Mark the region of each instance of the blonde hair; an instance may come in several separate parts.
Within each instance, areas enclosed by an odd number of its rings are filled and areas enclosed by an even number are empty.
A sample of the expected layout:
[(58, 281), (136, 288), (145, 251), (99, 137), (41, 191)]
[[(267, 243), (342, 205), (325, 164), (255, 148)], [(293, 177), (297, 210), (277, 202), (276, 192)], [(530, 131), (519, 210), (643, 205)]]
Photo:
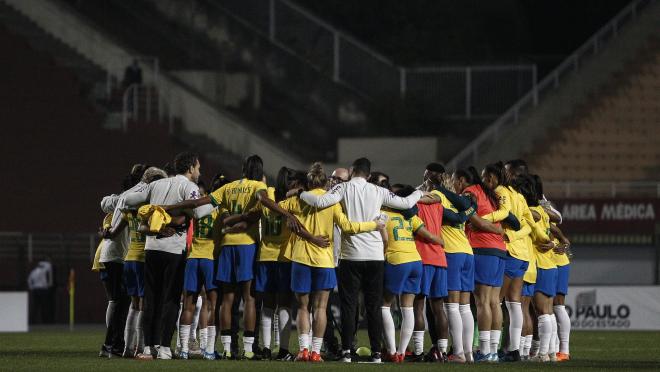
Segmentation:
[(323, 188), (327, 185), (327, 176), (324, 171), (322, 163), (318, 162), (314, 162), (311, 166), (306, 176), (308, 189)]

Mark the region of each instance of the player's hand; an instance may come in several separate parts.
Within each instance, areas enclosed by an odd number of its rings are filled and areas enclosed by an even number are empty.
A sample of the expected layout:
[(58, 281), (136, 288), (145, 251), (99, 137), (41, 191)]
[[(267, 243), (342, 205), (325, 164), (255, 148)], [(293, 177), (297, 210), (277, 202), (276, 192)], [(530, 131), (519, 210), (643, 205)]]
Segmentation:
[(330, 241), (328, 237), (326, 236), (314, 236), (310, 241), (315, 245), (320, 247), (325, 248), (329, 246), (330, 245)]
[(294, 188), (290, 190), (286, 193), (286, 198), (292, 197), (293, 196), (297, 196), (302, 190), (302, 188)]
[(555, 248), (556, 246), (554, 242), (551, 241), (547, 243), (543, 243), (539, 245), (539, 250), (543, 251), (541, 252), (546, 252), (550, 250)]
[(556, 254), (564, 254), (566, 251), (567, 246), (563, 244), (559, 244), (555, 246), (553, 250)]
[(222, 232), (226, 234), (229, 233), (238, 233), (246, 231), (248, 227), (248, 223), (244, 221), (242, 222), (238, 222), (231, 226), (223, 228)]
[(374, 219), (374, 220), (377, 224), (377, 230), (384, 230), (386, 226), (388, 219), (389, 219), (387, 215), (385, 214), (380, 214), (379, 216)]
[(169, 226), (165, 226), (160, 229), (159, 234), (160, 235), (164, 237), (169, 237), (173, 236), (176, 232), (177, 231), (173, 228)]
[(99, 238), (104, 239), (105, 237), (106, 229), (105, 229), (102, 227), (100, 227), (97, 233)]
[(290, 214), (287, 217), (287, 225), (291, 231), (297, 234), (304, 229), (303, 228), (303, 227), (299, 220), (294, 216)]

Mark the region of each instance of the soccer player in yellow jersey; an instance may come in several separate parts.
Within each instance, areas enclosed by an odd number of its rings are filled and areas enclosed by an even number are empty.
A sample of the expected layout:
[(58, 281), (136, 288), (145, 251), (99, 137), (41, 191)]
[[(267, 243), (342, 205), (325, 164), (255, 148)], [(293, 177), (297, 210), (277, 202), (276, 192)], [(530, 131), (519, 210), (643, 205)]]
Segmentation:
[[(255, 289), (263, 302), (260, 323), (263, 344), (262, 359), (271, 360), (271, 337), (274, 313), (277, 309), (280, 340), (280, 349), (276, 360), (293, 360), (293, 356), (288, 350), (291, 322), (291, 308), (293, 301), (293, 295), (291, 291), (291, 261), (285, 257), (285, 251), (291, 236), (291, 232), (280, 214), (273, 212), (266, 208), (261, 208), (261, 242), (257, 262), (257, 269), (255, 283)], [(268, 187), (268, 197), (278, 202), (286, 200), (286, 192), (294, 188), (303, 187), (305, 183), (305, 173), (288, 168), (282, 167), (278, 173), (276, 187)]]
[[(288, 258), (292, 261), (291, 274), (291, 289), (295, 293), (299, 304), (297, 321), (300, 351), (296, 360), (303, 361), (321, 362), (320, 351), (326, 324), (326, 310), (329, 293), (337, 284), (336, 280), (333, 250), (329, 248), (322, 248), (313, 243), (298, 237), (294, 236), (294, 243)], [(299, 217), (306, 230), (317, 236), (333, 236), (333, 224), (337, 224), (343, 232), (353, 234), (376, 230), (378, 226), (376, 222), (351, 222), (342, 211), (341, 206), (337, 204), (321, 210), (310, 206), (303, 202), (297, 197), (291, 197), (281, 203), (282, 208)], [(307, 174), (307, 188), (311, 194), (322, 195), (326, 193), (327, 178), (320, 163), (314, 163)], [(309, 320), (309, 310), (310, 304), (313, 311), (314, 321), (311, 354), (309, 352), (310, 345), (309, 334), (310, 327)]]
[[(441, 238), (431, 233), (424, 227), (424, 223), (415, 213), (416, 208), (400, 211), (387, 208), (382, 211), (388, 218), (385, 229), (387, 233), (385, 257), (384, 297), (381, 309), (382, 314), (385, 343), (388, 354), (387, 359), (396, 363), (403, 362), (406, 350), (412, 336), (415, 327), (414, 302), (415, 297), (421, 290), (423, 271), (422, 259), (415, 244), (415, 236), (438, 245), (443, 243)], [(398, 296), (402, 319), (399, 344), (396, 346), (394, 322), (391, 311), (391, 307), (395, 302)], [(397, 196), (406, 197), (414, 191), (412, 186), (398, 185), (392, 186), (392, 190)]]
[[(243, 358), (251, 360), (255, 359), (255, 355), (252, 349), (256, 325), (256, 305), (252, 290), (253, 272), (259, 238), (258, 226), (252, 225), (244, 232), (223, 234), (221, 241), (221, 250), (218, 258), (216, 280), (222, 284), (221, 330), (220, 335), (225, 357), (231, 357), (231, 307), (237, 294), (242, 295), (244, 307)], [(258, 155), (252, 155), (245, 159), (243, 166), (241, 179), (227, 184), (205, 197), (193, 200), (188, 200), (167, 207), (167, 209), (183, 209), (196, 208), (210, 203), (214, 206), (227, 210), (230, 215), (243, 215), (243, 211), (249, 211), (255, 208), (259, 202), (265, 207), (279, 213), (286, 218), (293, 232), (299, 232), (301, 228), (300, 222), (290, 213), (279, 207), (267, 194), (267, 187), (263, 182), (263, 161)]]
[[(519, 348), (523, 322), (523, 316), (521, 304), (521, 298), (524, 275), (529, 266), (530, 254), (529, 247), (524, 238), (531, 233), (530, 221), (534, 223), (525, 200), (510, 184), (515, 175), (506, 172), (502, 163), (488, 164), (482, 173), (482, 178), (485, 186), (495, 191), (499, 198), (500, 210), (481, 217), (492, 222), (504, 221), (505, 240), (507, 251), (507, 258), (505, 264), (505, 275), (500, 296), (506, 299), (505, 303), (509, 316), (509, 343), (505, 361), (520, 361), (520, 355)], [(512, 227), (512, 223), (505, 221), (510, 212), (521, 227), (517, 230)], [(491, 330), (491, 341), (494, 336)], [(491, 343), (491, 351), (493, 348), (493, 343)]]
[(438, 164), (430, 180), (436, 189), (431, 193), (432, 197), (440, 200), (443, 206), (442, 233), (447, 264), (447, 283), (448, 297), (444, 305), (447, 315), (449, 326), (449, 330), (453, 340), (453, 354), (449, 356), (449, 361), (455, 363), (473, 362), (472, 348), (474, 329), (474, 318), (470, 308), (470, 299), (471, 293), (474, 289), (474, 258), (472, 249), (465, 233), (465, 223), (475, 212), (471, 199), (464, 196), (458, 195), (449, 189), (454, 187), (450, 183), (450, 175), (444, 173), (444, 167)]

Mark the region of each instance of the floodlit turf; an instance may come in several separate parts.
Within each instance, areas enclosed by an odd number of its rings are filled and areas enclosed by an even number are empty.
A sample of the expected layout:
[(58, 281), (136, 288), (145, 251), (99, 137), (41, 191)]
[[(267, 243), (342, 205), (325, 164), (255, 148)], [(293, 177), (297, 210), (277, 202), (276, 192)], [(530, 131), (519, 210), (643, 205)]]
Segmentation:
[[(108, 371), (131, 370), (147, 371), (166, 370), (213, 370), (287, 372), (315, 370), (370, 371), (385, 369), (392, 371), (403, 367), (406, 371), (426, 371), (442, 369), (481, 370), (489, 369), (502, 371), (579, 370), (599, 371), (648, 370), (660, 371), (660, 332), (575, 332), (572, 336), (571, 350), (574, 361), (558, 364), (539, 364), (525, 363), (489, 365), (447, 365), (420, 363), (410, 363), (401, 365), (383, 364), (379, 365), (367, 364), (354, 364), (348, 365), (335, 362), (312, 365), (305, 363), (279, 362), (215, 361), (194, 360), (184, 361), (146, 361), (114, 359), (104, 359), (97, 357), (98, 350), (103, 334), (99, 327), (87, 328), (72, 333), (60, 328), (36, 331), (24, 334), (0, 334), (0, 370), (62, 370), (79, 372), (88, 371)], [(360, 340), (366, 340), (366, 334), (360, 334)], [(295, 342), (295, 331), (292, 335), (292, 343)]]

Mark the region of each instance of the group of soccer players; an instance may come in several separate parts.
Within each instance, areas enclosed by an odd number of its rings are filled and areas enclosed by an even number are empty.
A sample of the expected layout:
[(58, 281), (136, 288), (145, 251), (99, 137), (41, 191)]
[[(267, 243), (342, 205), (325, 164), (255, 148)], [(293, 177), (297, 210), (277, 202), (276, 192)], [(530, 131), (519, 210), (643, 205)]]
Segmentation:
[[(558, 226), (562, 216), (544, 197), (541, 177), (530, 174), (523, 160), (489, 164), (480, 173), (473, 167), (447, 172), (441, 164), (431, 162), (424, 171), (421, 185), (392, 184), (385, 173), (371, 171), (370, 161), (360, 157), (348, 169), (338, 168), (329, 177), (319, 162), (304, 171), (282, 167), (271, 187), (267, 186), (262, 159), (255, 155), (244, 159), (241, 178), (231, 182), (221, 175), (215, 176), (208, 191), (200, 181), (199, 157), (192, 153), (180, 153), (168, 169), (135, 165), (125, 180), (123, 193), (104, 197), (101, 203), (105, 216), (93, 268), (100, 272), (108, 300), (106, 316), (107, 333), (99, 356), (120, 356), (143, 359), (188, 359), (199, 348), (203, 359), (268, 359), (322, 362), (324, 357), (349, 362), (357, 359), (355, 339), (359, 309), (359, 292), (363, 293), (372, 362), (432, 361), (462, 363), (511, 361), (568, 361), (570, 320), (563, 304), (568, 286), (570, 243)], [(327, 305), (336, 287), (341, 305), (340, 347), (334, 337), (334, 318)], [(298, 355), (289, 352), (289, 339), (294, 315), (298, 337)], [(239, 306), (243, 308), (242, 351), (238, 348)], [(279, 342), (279, 354), (271, 355), (273, 332)], [(431, 349), (423, 353), (426, 329), (432, 341)], [(175, 354), (170, 349), (175, 329), (179, 331)], [(394, 318), (401, 318), (398, 345)], [(218, 333), (221, 352), (215, 346)]]

